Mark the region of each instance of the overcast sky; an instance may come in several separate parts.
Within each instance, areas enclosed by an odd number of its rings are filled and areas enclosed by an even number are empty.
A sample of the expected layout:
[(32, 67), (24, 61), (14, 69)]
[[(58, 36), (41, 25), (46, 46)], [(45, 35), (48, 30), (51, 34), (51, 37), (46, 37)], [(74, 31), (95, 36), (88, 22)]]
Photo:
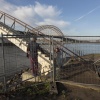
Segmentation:
[(66, 35), (82, 35), (80, 36), (89, 35), (87, 36), (92, 35), (92, 36), (95, 35), (100, 36), (100, 0), (0, 0), (0, 10), (12, 15), (13, 16), (23, 21), (28, 24), (29, 24), (34, 27), (41, 25), (54, 25), (61, 29), (62, 32)]

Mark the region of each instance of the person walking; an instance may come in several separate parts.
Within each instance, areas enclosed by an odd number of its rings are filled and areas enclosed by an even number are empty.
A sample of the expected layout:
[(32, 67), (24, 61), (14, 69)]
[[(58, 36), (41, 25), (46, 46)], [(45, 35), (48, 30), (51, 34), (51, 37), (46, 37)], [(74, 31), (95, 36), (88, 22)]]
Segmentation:
[(30, 59), (32, 71), (33, 76), (35, 76), (35, 78), (38, 74), (38, 50), (40, 50), (43, 54), (43, 49), (40, 47), (38, 43), (36, 43), (37, 38), (36, 37), (32, 37), (30, 40), (29, 44), (28, 42), (27, 51), (27, 57)]
[(60, 76), (61, 64), (61, 51), (59, 47), (56, 47), (55, 50), (55, 71), (56, 79), (59, 80), (60, 80)]

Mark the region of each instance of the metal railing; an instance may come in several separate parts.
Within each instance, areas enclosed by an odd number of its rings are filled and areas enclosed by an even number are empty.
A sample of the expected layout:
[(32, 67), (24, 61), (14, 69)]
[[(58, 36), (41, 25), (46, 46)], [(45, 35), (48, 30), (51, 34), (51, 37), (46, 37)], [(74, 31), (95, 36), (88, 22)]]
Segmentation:
[(100, 85), (100, 77), (99, 79), (100, 71), (100, 65), (99, 61), (100, 57), (100, 36), (65, 36), (64, 38), (62, 37), (63, 42), (62, 40), (64, 46), (59, 45), (59, 44), (58, 42), (58, 46), (61, 47), (61, 51), (63, 51), (63, 55), (62, 58), (63, 56), (62, 60), (63, 58), (62, 64), (63, 62), (63, 67), (61, 68), (60, 69), (59, 79), (60, 81), (64, 80), (76, 82), (80, 83), (91, 84), (96, 84)]
[[(2, 66), (1, 64), (0, 67), (2, 70), (0, 70), (1, 71), (0, 73), (0, 77), (1, 84), (5, 84), (4, 90), (5, 92), (8, 86), (9, 88), (8, 83), (10, 82), (9, 86), (10, 84), (12, 87), (17, 85), (16, 84), (13, 82), (17, 80), (13, 80), (12, 84), (10, 81), (12, 81), (13, 77), (15, 77), (16, 74), (19, 75), (18, 81), (17, 84), (18, 85), (19, 84), (29, 80), (32, 79), (35, 81), (33, 82), (39, 82), (45, 80), (43, 81), (48, 81), (48, 79), (52, 81), (54, 76), (53, 77), (51, 73), (53, 72), (52, 66), (53, 66), (52, 64), (54, 63), (51, 63), (51, 60), (54, 59), (50, 57), (52, 57), (51, 55), (52, 53), (48, 55), (46, 54), (49, 53), (45, 51), (47, 50), (44, 50), (44, 54), (41, 55), (40, 53), (39, 56), (43, 59), (44, 59), (45, 62), (41, 62), (43, 63), (48, 62), (50, 64), (49, 68), (50, 66), (50, 70), (40, 72), (42, 71), (40, 70), (39, 76), (37, 77), (29, 77), (29, 78), (24, 80), (24, 81), (20, 79), (22, 74), (23, 74), (28, 71), (30, 72), (28, 73), (32, 73), (30, 71), (31, 66), (30, 68), (30, 62), (28, 58), (26, 57), (26, 53), (24, 52), (20, 49), (14, 45), (9, 45), (12, 43), (8, 43), (7, 47), (4, 42), (4, 39), (6, 39), (10, 40), (10, 38), (16, 39), (14, 40), (16, 41), (15, 44), (17, 43), (17, 39), (20, 38), (22, 38), (22, 35), (20, 35), (16, 37), (16, 35), (2, 35), (1, 52), (2, 52), (1, 55), (0, 54), (2, 60), (0, 60), (4, 62), (2, 62)], [(45, 42), (44, 44), (43, 42), (39, 45), (43, 48), (45, 46)], [(29, 38), (31, 37), (29, 36), (23, 36), (24, 39), (27, 39), (25, 41)], [(52, 49), (53, 48), (49, 45), (52, 45), (48, 43), (49, 50), (51, 48)], [(43, 55), (47, 55), (47, 56), (46, 58), (44, 57), (41, 56)], [(46, 76), (45, 78), (45, 73), (49, 73)], [(42, 37), (36, 37), (40, 39)], [(44, 66), (44, 70), (45, 68), (47, 66)], [(39, 40), (37, 39), (38, 41), (37, 42), (39, 43)], [(41, 67), (41, 65), (38, 66)], [(53, 50), (50, 50), (50, 52), (51, 51)], [(48, 59), (45, 59), (47, 58), (48, 57)], [(49, 38), (48, 36), (47, 38)], [(47, 43), (46, 44), (47, 46)]]
[[(95, 55), (99, 55), (99, 36), (49, 36), (44, 34), (36, 29), (25, 23), (5, 13), (1, 11), (0, 12), (1, 16), (0, 19), (1, 23), (0, 21), (1, 28), (0, 29), (4, 31), (9, 35), (10, 30), (12, 33), (13, 31), (13, 38), (15, 38), (17, 39), (19, 35), (23, 35), (20, 38), (20, 45), (23, 44), (24, 41), (29, 41), (25, 39), (29, 36), (31, 36), (31, 37), (35, 35), (42, 38), (41, 41), (45, 40), (45, 43), (50, 44), (48, 47), (48, 51), (45, 47), (45, 45), (41, 45), (48, 53), (49, 51), (50, 60), (52, 57), (53, 61), (55, 60), (54, 56), (55, 54), (54, 49), (57, 47), (59, 47), (61, 51), (62, 55), (61, 54), (62, 64), (62, 68), (57, 72), (60, 72), (60, 80), (64, 80), (64, 79), (77, 82), (91, 84), (100, 84), (98, 78), (97, 80), (96, 76), (98, 77), (99, 76), (95, 74), (98, 73), (97, 67), (98, 68), (99, 68), (99, 64), (93, 62), (96, 62), (95, 59), (98, 60), (98, 57)], [(53, 64), (53, 80), (54, 82), (56, 78), (55, 74), (57, 75), (56, 69), (55, 68)], [(87, 72), (90, 75), (86, 75)], [(13, 22), (11, 23), (9, 25), (9, 22)], [(89, 77), (92, 75), (93, 75), (93, 77)], [(84, 79), (88, 81), (86, 81), (82, 80)], [(57, 38), (58, 40), (58, 41), (56, 40)], [(98, 49), (93, 49), (96, 48)], [(88, 78), (86, 77), (89, 76)], [(81, 78), (80, 76), (81, 74)], [(96, 45), (93, 45), (94, 44)]]

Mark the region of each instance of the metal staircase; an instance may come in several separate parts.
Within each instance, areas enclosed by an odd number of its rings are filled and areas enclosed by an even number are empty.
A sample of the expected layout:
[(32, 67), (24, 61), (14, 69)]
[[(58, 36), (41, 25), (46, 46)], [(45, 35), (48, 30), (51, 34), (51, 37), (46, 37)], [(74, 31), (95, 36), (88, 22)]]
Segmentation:
[[(87, 61), (83, 58), (66, 47), (60, 42), (55, 40), (54, 38), (61, 38), (58, 36), (59, 37), (55, 36), (49, 36), (44, 34), (36, 29), (25, 23), (15, 18), (10, 15), (8, 15), (8, 14), (1, 11), (0, 12), (0, 33), (2, 33), (2, 36), (7, 38), (8, 40), (14, 44), (19, 48), (25, 52), (26, 52), (27, 46), (28, 41), (29, 43), (29, 38), (34, 36), (35, 34), (38, 38), (38, 42), (39, 42), (41, 47), (44, 51), (44, 53), (43, 55), (40, 51), (38, 52), (39, 56), (38, 59), (39, 63), (41, 66), (42, 67), (40, 71), (41, 73), (42, 74), (47, 75), (52, 72), (53, 76), (54, 76), (55, 73), (54, 72), (55, 68), (54, 70), (54, 47), (57, 46), (61, 47), (61, 51), (66, 54), (70, 56), (70, 59), (73, 54), (74, 56), (72, 57), (76, 57), (79, 58), (82, 62), (83, 63), (87, 63)], [(27, 76), (23, 78), (23, 82), (24, 80), (28, 80), (34, 77), (31, 76), (33, 75), (29, 75), (30, 71), (27, 75), (27, 73), (23, 73), (25, 74), (24, 77), (25, 75)], [(89, 69), (96, 70), (94, 69), (93, 69), (93, 65), (91, 62), (92, 67)], [(72, 77), (72, 75), (73, 73), (76, 74), (76, 72), (72, 72), (71, 70), (72, 73), (70, 73)], [(8, 20), (11, 20), (12, 23), (9, 24), (10, 21)], [(87, 68), (84, 66), (82, 66), (82, 68)], [(79, 66), (78, 68), (81, 69)], [(7, 22), (5, 21), (9, 21), (8, 22)], [(5, 19), (7, 18), (7, 20)], [(75, 69), (77, 70), (77, 68)], [(74, 69), (73, 71), (75, 71)], [(19, 29), (21, 30), (18, 30)], [(79, 74), (79, 71), (78, 72)], [(28, 77), (29, 76), (31, 77)]]

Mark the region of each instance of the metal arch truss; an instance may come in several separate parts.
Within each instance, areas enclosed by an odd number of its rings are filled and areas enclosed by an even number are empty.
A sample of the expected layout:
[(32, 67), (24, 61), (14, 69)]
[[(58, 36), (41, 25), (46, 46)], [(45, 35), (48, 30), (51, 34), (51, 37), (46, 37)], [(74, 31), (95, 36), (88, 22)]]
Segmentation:
[[(53, 25), (42, 25), (35, 28), (39, 31), (41, 31), (46, 29), (50, 29), (56, 32), (58, 36), (64, 36), (64, 35), (61, 30), (57, 27)], [(55, 35), (56, 35), (56, 34), (55, 33)]]

